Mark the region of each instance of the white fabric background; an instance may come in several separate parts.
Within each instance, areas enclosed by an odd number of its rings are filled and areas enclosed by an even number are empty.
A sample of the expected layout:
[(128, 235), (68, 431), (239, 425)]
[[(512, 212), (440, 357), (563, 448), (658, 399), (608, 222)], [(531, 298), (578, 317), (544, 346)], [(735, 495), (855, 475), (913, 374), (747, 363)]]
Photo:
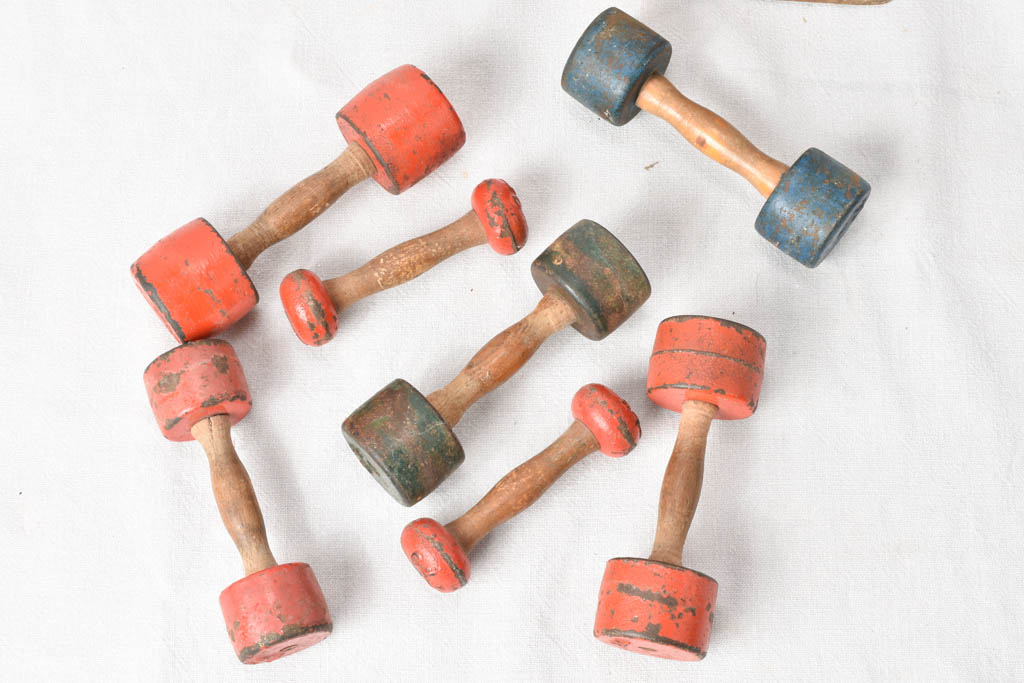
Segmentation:
[[(0, 285), (4, 392), (0, 393), (0, 575), (4, 592), (0, 650), (6, 680), (478, 680), (1021, 679), (1024, 675), (1022, 387), (1022, 127), (1024, 5), (1016, 1), (905, 0), (863, 9), (758, 0), (634, 1), (624, 6), (674, 43), (668, 75), (686, 94), (720, 112), (767, 152), (790, 164), (809, 145), (821, 147), (870, 179), (875, 191), (857, 223), (823, 266), (809, 271), (772, 248), (752, 230), (762, 199), (745, 181), (697, 154), (665, 123), (643, 114), (623, 129), (611, 128), (560, 91), (560, 69), (577, 36), (608, 0), (598, 2), (246, 3), (5, 3), (0, 30), (0, 166), (5, 223)], [(316, 648), (263, 667), (243, 667), (234, 660), (217, 605), (219, 591), (242, 575), (240, 561), (218, 518), (199, 446), (162, 440), (148, 408), (140, 372), (173, 342), (134, 288), (128, 264), (162, 235), (200, 214), (231, 235), (279, 193), (342, 152), (333, 113), (367, 82), (407, 61), (424, 69), (452, 100), (468, 131), (467, 146), (431, 177), (397, 198), (365, 182), (297, 236), (263, 254), (251, 271), (264, 301), (226, 335), (243, 359), (256, 404), (233, 434), (260, 497), (277, 559), (312, 563), (334, 612), (335, 634)], [(650, 552), (660, 483), (678, 420), (643, 397), (647, 360), (658, 320), (683, 312), (723, 316), (751, 325), (769, 340), (761, 407), (752, 420), (714, 424), (701, 503), (685, 550), (685, 563), (718, 579), (721, 590), (709, 657), (693, 666), (625, 654), (590, 637), (605, 559)], [(557, 234), (585, 216), (615, 231), (647, 268), (655, 294), (627, 325), (599, 344), (568, 330), (549, 340), (520, 374), (471, 409), (457, 429), (469, 459), (436, 494), (411, 510), (396, 505), (366, 474), (340, 438), (342, 418), (383, 384), (400, 375), (427, 392), (442, 386), (487, 339), (529, 311), (537, 297), (528, 264)], [(637, 451), (620, 461), (594, 456), (574, 468), (543, 499), (476, 548), (470, 585), (452, 596), (430, 591), (402, 556), (397, 538), (404, 523), (424, 514), (446, 522), (464, 511), (505, 472), (543, 447), (568, 425), (570, 395), (589, 380), (607, 383), (632, 401), (646, 433)], [(521, 254), (503, 259), (480, 247), (344, 313), (339, 339), (318, 350), (295, 340), (280, 309), (276, 285), (295, 266), (338, 276), (395, 243), (441, 226), (467, 210), (472, 185), (490, 175), (508, 178), (523, 201), (532, 234)]]

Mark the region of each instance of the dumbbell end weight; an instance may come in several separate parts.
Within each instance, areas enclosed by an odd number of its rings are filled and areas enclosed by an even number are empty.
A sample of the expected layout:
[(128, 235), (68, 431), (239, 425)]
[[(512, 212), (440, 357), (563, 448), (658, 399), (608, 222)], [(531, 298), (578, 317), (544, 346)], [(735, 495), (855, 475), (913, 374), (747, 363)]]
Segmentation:
[(598, 607), (593, 636), (605, 643), (641, 654), (683, 661), (699, 661), (706, 655), (713, 621), (718, 585), (714, 579), (697, 571), (674, 565), (641, 558), (614, 558), (607, 563), (600, 590)]

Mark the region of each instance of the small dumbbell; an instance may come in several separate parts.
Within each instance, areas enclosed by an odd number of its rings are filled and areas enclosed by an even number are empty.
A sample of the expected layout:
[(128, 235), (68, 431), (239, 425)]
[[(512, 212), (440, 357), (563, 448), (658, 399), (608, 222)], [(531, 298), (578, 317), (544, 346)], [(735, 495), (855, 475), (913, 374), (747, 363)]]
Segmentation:
[(709, 317), (682, 316), (665, 319), (659, 326), (649, 366), (647, 394), (658, 406), (682, 413), (677, 438), (663, 479), (654, 547), (649, 558), (614, 558), (607, 563), (600, 591), (594, 634), (599, 640), (631, 651), (671, 659), (694, 661), (706, 656), (717, 594), (717, 582), (708, 576), (682, 566), (682, 549), (699, 499), (708, 430), (713, 419), (732, 420), (748, 417), (756, 410), (762, 379), (766, 344), (762, 336), (750, 328), (728, 321)]
[(588, 27), (575, 46), (562, 72), (562, 87), (570, 95), (613, 125), (622, 126), (643, 109), (667, 121), (701, 152), (747, 179), (767, 200), (754, 225), (760, 234), (793, 258), (812, 269), (828, 255), (860, 211), (870, 192), (870, 185), (850, 169), (819, 150), (810, 148), (790, 167), (764, 154), (723, 118), (685, 97), (663, 76), (673, 50), (667, 40), (631, 16), (614, 7), (603, 11)]
[(132, 264), (131, 271), (138, 287), (179, 342), (203, 338), (226, 329), (243, 317), (258, 301), (257, 291), (246, 271), (263, 250), (299, 231), (353, 186), (371, 177), (392, 194), (400, 193), (425, 177), (459, 150), (466, 139), (462, 124), (447, 98), (423, 72), (410, 64), (396, 68), (368, 85), (338, 112), (336, 119), (348, 146), (336, 160), (287, 191), (272, 203), (247, 228), (226, 240), (205, 219), (197, 218), (158, 241)]
[(464, 452), (452, 429), (470, 405), (505, 382), (523, 366), (549, 336), (570, 325), (590, 340), (601, 340), (615, 330), (650, 296), (650, 284), (641, 266), (615, 236), (594, 221), (582, 220), (561, 235), (532, 263), (531, 271), (534, 281), (543, 294), (534, 311), (490, 340), (449, 384), (426, 397), (403, 379), (394, 380), (352, 413), (343, 424), (344, 437), (363, 465), (396, 500), (408, 507), (425, 497), (464, 461)]
[(471, 195), (472, 210), (443, 228), (400, 244), (378, 255), (359, 268), (344, 275), (324, 281), (308, 270), (300, 269), (288, 274), (280, 284), (280, 297), (289, 321), (300, 340), (309, 345), (324, 345), (333, 338), (337, 330), (339, 312), (364, 297), (404, 283), (422, 274), (448, 258), (471, 247), (488, 243), (498, 254), (509, 255), (516, 253), (523, 245), (527, 237), (527, 224), (518, 198), (513, 189), (502, 179), (487, 179), (478, 184)]
[(612, 457), (621, 457), (632, 451), (641, 435), (639, 420), (626, 401), (602, 384), (589, 384), (576, 391), (570, 408), (574, 420), (568, 429), (545, 449), (507, 474), (472, 508), (453, 522), (443, 526), (430, 518), (417, 519), (406, 526), (401, 537), (402, 548), (409, 560), (430, 586), (441, 592), (451, 592), (465, 586), (470, 576), (469, 552), (492, 530), (532, 505), (569, 468), (597, 449)]
[(240, 662), (251, 664), (271, 661), (311, 646), (329, 636), (333, 623), (322, 591), (310, 565), (301, 562), (278, 565), (269, 548), (263, 517), (248, 474), (233, 446), (229, 429), (249, 412), (252, 403), (242, 367), (230, 343), (211, 339), (183, 344), (159, 356), (144, 371), (144, 381), (153, 411), (164, 437), (174, 441), (198, 440), (208, 456), (213, 492), (224, 524), (240, 553), (246, 576), (227, 587), (220, 595), (220, 603), (228, 633)]

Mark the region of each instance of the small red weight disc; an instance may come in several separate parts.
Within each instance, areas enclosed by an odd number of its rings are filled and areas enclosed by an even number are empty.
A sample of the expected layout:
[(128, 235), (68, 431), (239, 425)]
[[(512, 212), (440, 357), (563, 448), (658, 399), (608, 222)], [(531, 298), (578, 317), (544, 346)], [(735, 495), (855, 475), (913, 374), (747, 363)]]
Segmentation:
[(516, 253), (526, 242), (528, 229), (519, 198), (511, 186), (502, 179), (487, 179), (478, 184), (473, 191), (471, 201), (473, 210), (485, 231), (490, 245), (495, 252), (502, 255), (510, 255)]
[(430, 586), (441, 592), (452, 592), (462, 587), (468, 582), (470, 574), (470, 565), (467, 555), (456, 540), (443, 525), (429, 518), (422, 518), (409, 523), (404, 529), (401, 536), (402, 548), (409, 560)]
[(280, 285), (279, 292), (282, 304), (294, 332), (304, 344), (316, 346), (325, 344), (335, 336), (338, 326), (338, 313), (322, 281), (310, 270), (300, 269), (285, 276)]
[(622, 457), (634, 448), (641, 435), (641, 430), (638, 418), (626, 401), (604, 385), (593, 383), (580, 388), (573, 397), (571, 409), (573, 417), (583, 423), (595, 436), (603, 453), (613, 457)]

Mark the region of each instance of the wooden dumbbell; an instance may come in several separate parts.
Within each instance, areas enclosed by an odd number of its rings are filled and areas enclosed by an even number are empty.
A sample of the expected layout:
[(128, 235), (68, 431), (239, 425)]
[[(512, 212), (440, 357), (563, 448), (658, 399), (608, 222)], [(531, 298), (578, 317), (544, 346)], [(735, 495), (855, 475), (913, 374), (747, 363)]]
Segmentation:
[(250, 411), (251, 399), (242, 367), (230, 343), (211, 338), (181, 345), (159, 356), (144, 371), (144, 381), (153, 411), (164, 437), (174, 441), (198, 440), (208, 456), (213, 492), (224, 524), (240, 553), (246, 576), (227, 587), (220, 595), (220, 603), (228, 633), (240, 662), (251, 664), (272, 661), (311, 646), (329, 636), (333, 623), (322, 591), (310, 565), (301, 562), (278, 565), (269, 548), (263, 517), (247, 471), (234, 450), (229, 429)]
[(659, 406), (682, 413), (677, 438), (663, 479), (654, 547), (649, 558), (614, 558), (607, 563), (600, 591), (594, 634), (599, 640), (631, 651), (671, 659), (694, 661), (706, 656), (717, 594), (717, 581), (706, 575), (682, 566), (682, 549), (699, 499), (708, 430), (713, 419), (732, 420), (748, 417), (756, 410), (762, 379), (766, 346), (764, 338), (753, 329), (728, 321), (709, 317), (682, 316), (665, 319), (659, 326), (649, 368), (646, 393)]
[(286, 276), (280, 286), (281, 301), (294, 331), (301, 341), (309, 345), (323, 345), (335, 337), (339, 312), (364, 297), (404, 283), (422, 274), (448, 258), (471, 247), (488, 243), (498, 254), (509, 255), (516, 253), (523, 245), (527, 237), (527, 224), (518, 198), (511, 186), (501, 179), (487, 179), (478, 184), (471, 195), (471, 211), (443, 228), (400, 244), (378, 255), (359, 268), (344, 275), (324, 281), (307, 269), (299, 269)]
[(632, 451), (641, 435), (639, 420), (626, 401), (602, 384), (588, 384), (577, 391), (572, 401), (571, 410), (574, 420), (568, 429), (545, 449), (507, 474), (475, 505), (459, 518), (444, 526), (430, 518), (417, 519), (406, 526), (401, 537), (402, 548), (409, 560), (430, 586), (441, 592), (451, 592), (464, 586), (470, 578), (469, 552), (492, 530), (529, 507), (567, 470), (586, 456), (598, 450), (612, 457), (621, 457)]
[(671, 56), (671, 44), (651, 29), (617, 8), (608, 8), (594, 20), (579, 39), (563, 70), (562, 87), (566, 92), (613, 125), (622, 126), (643, 109), (672, 124), (684, 138), (709, 157), (746, 178), (767, 199), (755, 223), (756, 231), (791, 257), (809, 267), (815, 267), (828, 255), (862, 208), (870, 192), (869, 184), (845, 166), (816, 148), (808, 149), (790, 168), (760, 151), (722, 117), (684, 97), (663, 75)]
[(531, 271), (534, 281), (543, 294), (534, 311), (490, 340), (446, 387), (425, 396), (403, 379), (394, 380), (352, 413), (343, 424), (344, 437), (365, 468), (400, 503), (409, 506), (425, 497), (462, 463), (465, 455), (453, 429), (470, 405), (505, 382), (520, 369), (550, 335), (570, 325), (591, 340), (601, 340), (616, 329), (650, 296), (650, 284), (641, 266), (615, 236), (594, 221), (582, 220), (560, 236), (532, 264)]
[(336, 120), (349, 147), (334, 161), (287, 191), (272, 203), (247, 228), (226, 240), (203, 218), (195, 219), (158, 241), (133, 264), (131, 270), (138, 287), (179, 342), (207, 337), (226, 329), (243, 317), (258, 302), (258, 292), (246, 272), (261, 252), (303, 228), (353, 186), (371, 177), (392, 194), (403, 192), (430, 173), (460, 149), (466, 139), (462, 124), (447, 98), (423, 72), (410, 64), (396, 68), (368, 85), (337, 113)]

